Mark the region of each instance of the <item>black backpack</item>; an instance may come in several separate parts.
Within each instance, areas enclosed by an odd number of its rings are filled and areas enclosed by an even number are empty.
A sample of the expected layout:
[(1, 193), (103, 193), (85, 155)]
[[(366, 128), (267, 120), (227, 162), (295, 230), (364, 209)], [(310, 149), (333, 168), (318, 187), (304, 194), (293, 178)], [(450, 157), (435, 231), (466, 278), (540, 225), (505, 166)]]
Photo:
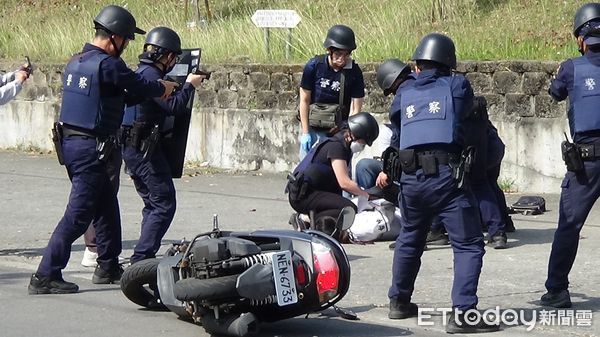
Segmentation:
[(514, 203), (510, 206), (510, 210), (514, 213), (521, 213), (525, 215), (535, 215), (540, 214), (546, 211), (545, 203), (545, 199), (540, 196), (523, 196), (518, 199), (518, 201)]

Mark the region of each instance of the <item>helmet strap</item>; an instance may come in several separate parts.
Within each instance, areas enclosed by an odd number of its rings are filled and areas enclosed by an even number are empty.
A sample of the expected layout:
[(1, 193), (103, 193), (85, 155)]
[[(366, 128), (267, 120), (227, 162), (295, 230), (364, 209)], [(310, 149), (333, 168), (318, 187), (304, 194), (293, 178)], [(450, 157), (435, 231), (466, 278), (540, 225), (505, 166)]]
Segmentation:
[(109, 39), (114, 48), (116, 52), (116, 56), (119, 57), (120, 57), (124, 50), (125, 42), (126, 42), (124, 38), (122, 43), (120, 47), (118, 47), (112, 35), (111, 35)]

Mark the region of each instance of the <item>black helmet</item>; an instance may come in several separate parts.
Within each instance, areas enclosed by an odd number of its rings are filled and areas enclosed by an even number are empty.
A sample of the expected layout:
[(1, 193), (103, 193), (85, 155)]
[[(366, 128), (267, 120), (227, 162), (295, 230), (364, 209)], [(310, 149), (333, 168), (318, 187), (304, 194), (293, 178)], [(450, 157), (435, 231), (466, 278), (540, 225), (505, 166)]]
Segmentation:
[(589, 3), (580, 7), (577, 11), (574, 18), (573, 31), (574, 36), (577, 37), (580, 30), (584, 24), (594, 19), (600, 18), (600, 3)]
[(173, 30), (167, 27), (156, 27), (148, 32), (144, 45), (153, 45), (158, 47), (163, 48), (176, 54), (182, 54), (181, 46), (181, 42), (180, 38), (177, 33)]
[(397, 59), (388, 59), (378, 67), (376, 75), (377, 82), (379, 86), (384, 92), (386, 96), (390, 94), (390, 90), (392, 86), (396, 80), (401, 74), (410, 72), (410, 67), (406, 64)]
[(348, 50), (352, 51), (352, 50), (356, 49), (356, 45), (354, 32), (348, 26), (342, 25), (334, 25), (328, 30), (326, 38), (323, 45), (326, 49), (331, 47), (339, 49)]
[(356, 138), (359, 139), (365, 140), (367, 145), (371, 146), (374, 140), (378, 137), (379, 133), (379, 128), (378, 123), (374, 117), (370, 114), (366, 112), (363, 112), (353, 115), (348, 118), (348, 125), (349, 129)]
[(456, 69), (456, 57), (455, 46), (451, 38), (445, 35), (437, 33), (431, 33), (422, 38), (413, 55), (412, 59), (416, 61), (421, 60), (427, 60), (436, 62), (447, 66), (452, 69)]
[(103, 8), (94, 20), (95, 28), (102, 28), (112, 33), (131, 40), (135, 40), (135, 33), (140, 34), (145, 34), (146, 32), (136, 27), (136, 21), (132, 14), (121, 6), (111, 5)]

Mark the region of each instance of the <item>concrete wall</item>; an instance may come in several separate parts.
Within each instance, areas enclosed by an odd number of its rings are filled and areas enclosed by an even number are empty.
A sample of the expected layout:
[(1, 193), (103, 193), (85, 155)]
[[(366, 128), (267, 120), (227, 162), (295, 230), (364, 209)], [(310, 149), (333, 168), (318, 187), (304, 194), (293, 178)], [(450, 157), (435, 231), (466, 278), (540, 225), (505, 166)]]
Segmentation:
[[(213, 167), (249, 170), (282, 171), (289, 170), (297, 163), (298, 141), (298, 123), (295, 118), (297, 91), (303, 65), (220, 65), (206, 67), (214, 72), (210, 81), (197, 91), (187, 151), (187, 160), (208, 164)], [(487, 97), (491, 117), (507, 146), (507, 152), (504, 160), (502, 178), (513, 183), (513, 189), (529, 192), (558, 192), (561, 178), (566, 170), (560, 156), (561, 133), (568, 130), (565, 115), (565, 103), (556, 104), (546, 93), (551, 76), (558, 66), (558, 62), (536, 62), (505, 61), (501, 62), (460, 62), (458, 71), (466, 73), (476, 93)], [(34, 148), (51, 152), (50, 128), (53, 121), (57, 119), (60, 102), (62, 65), (40, 65), (17, 99), (10, 103), (0, 107), (0, 148)], [(363, 64), (367, 93), (364, 110), (374, 113), (381, 122), (386, 121), (390, 98), (385, 97), (377, 90), (375, 78), (376, 64)], [(0, 63), (0, 70), (14, 69), (14, 64)], [(376, 152), (367, 150), (364, 155)]]

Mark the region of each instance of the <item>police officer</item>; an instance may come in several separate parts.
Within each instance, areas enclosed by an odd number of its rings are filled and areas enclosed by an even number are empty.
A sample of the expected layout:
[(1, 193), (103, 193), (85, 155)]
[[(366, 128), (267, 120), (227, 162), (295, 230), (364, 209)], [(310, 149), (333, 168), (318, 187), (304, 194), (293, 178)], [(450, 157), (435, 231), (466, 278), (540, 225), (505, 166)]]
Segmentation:
[(469, 188), (460, 188), (453, 175), (460, 176), (464, 166), (459, 158), (464, 149), (465, 138), (463, 125), (469, 114), (473, 100), (473, 91), (467, 79), (461, 75), (452, 75), (451, 70), (456, 67), (455, 45), (450, 38), (441, 34), (433, 33), (425, 36), (416, 48), (413, 58), (416, 62), (416, 80), (398, 90), (390, 111), (390, 120), (400, 130), (399, 157), (402, 163), (400, 208), (405, 222), (396, 241), (392, 270), (392, 284), (388, 293), (390, 300), (389, 319), (399, 319), (416, 316), (418, 312), (417, 304), (410, 303), (428, 230), (434, 216), (438, 216), (447, 228), (454, 252), (454, 282), (452, 291), (453, 311), (448, 319), (447, 331), (453, 333), (487, 332), (498, 330), (498, 326), (486, 324), (482, 319), (476, 324), (470, 323), (465, 311), (476, 308), (478, 301), (476, 292), (484, 253), (483, 235), (475, 198)]
[(561, 185), (562, 189), (560, 201), (558, 227), (555, 233), (548, 265), (548, 275), (545, 285), (548, 292), (541, 297), (541, 305), (559, 308), (568, 308), (572, 305), (568, 289), (569, 283), (568, 276), (574, 262), (578, 247), (581, 229), (591, 209), (600, 195), (600, 151), (594, 151), (600, 144), (600, 116), (597, 108), (600, 102), (600, 3), (588, 3), (579, 8), (575, 15), (573, 32), (582, 56), (567, 60), (561, 64), (558, 72), (551, 82), (549, 93), (555, 100), (561, 101), (569, 98), (568, 118), (571, 136), (575, 145), (563, 144), (563, 153), (567, 166), (567, 172)]
[(317, 126), (309, 120), (309, 111), (314, 103), (340, 104), (340, 95), (343, 95), (343, 101), (338, 111), (336, 121), (340, 123), (346, 121), (349, 115), (355, 114), (361, 111), (365, 94), (365, 88), (362, 70), (351, 58), (351, 53), (356, 48), (355, 35), (351, 28), (344, 25), (334, 25), (329, 30), (323, 44), (326, 50), (326, 54), (316, 56), (307, 62), (304, 68), (299, 91), (299, 113), (301, 125), (300, 150), (300, 160), (304, 157), (315, 143), (331, 134), (330, 128)]
[(118, 256), (121, 251), (121, 229), (117, 195), (109, 180), (108, 162), (114, 161), (114, 157), (120, 158), (115, 142), (115, 135), (121, 124), (125, 102), (125, 92), (148, 97), (168, 97), (177, 83), (149, 81), (127, 68), (120, 56), (130, 40), (135, 38), (134, 34), (146, 33), (137, 27), (134, 17), (124, 8), (117, 6), (107, 6), (101, 10), (94, 20), (96, 33), (92, 43), (84, 46), (82, 52), (72, 57), (65, 69), (63, 81), (64, 90), (59, 120), (62, 124), (62, 157), (72, 184), (70, 198), (64, 215), (53, 232), (36, 273), (32, 275), (28, 289), (29, 294), (57, 294), (78, 292), (78, 286), (63, 279), (61, 270), (66, 266), (71, 252), (71, 244), (85, 232), (89, 224), (94, 220), (98, 244), (98, 263), (91, 282), (106, 284), (119, 282), (123, 270), (118, 264)]
[[(348, 167), (353, 153), (360, 152), (366, 145), (370, 146), (377, 137), (379, 133), (378, 123), (372, 115), (366, 112), (362, 112), (351, 116), (348, 120), (334, 136), (325, 139), (313, 147), (308, 154), (299, 164), (294, 171), (293, 176), (288, 183), (289, 201), (292, 208), (300, 214), (307, 214), (314, 213), (314, 221), (316, 222), (325, 217), (337, 218), (343, 208), (350, 207), (356, 212), (357, 208), (351, 201), (342, 195), (342, 190), (357, 196), (368, 197), (368, 193), (360, 188), (349, 176)], [(305, 227), (298, 218), (291, 224), (301, 227)], [(333, 228), (329, 228), (322, 230), (331, 234)]]
[[(196, 88), (200, 88), (204, 75), (188, 74), (186, 81), (182, 88), (165, 100), (154, 98), (146, 98), (141, 103), (126, 109), (123, 121), (123, 130), (125, 137), (123, 152), (123, 159), (137, 191), (145, 204), (142, 211), (141, 234), (131, 259), (132, 264), (143, 259), (153, 258), (159, 249), (162, 239), (169, 227), (175, 213), (176, 204), (175, 191), (171, 170), (160, 144), (161, 138), (151, 136), (153, 128), (161, 134), (166, 134), (171, 131), (173, 126), (168, 124), (166, 117), (189, 112), (188, 104)], [(176, 32), (166, 27), (155, 27), (147, 35), (136, 73), (148, 81), (156, 81), (164, 78), (166, 74), (172, 70), (182, 52), (180, 38)]]
[[(401, 84), (408, 80), (414, 80), (411, 74), (410, 66), (397, 59), (389, 59), (382, 63), (378, 68), (376, 74), (376, 79), (385, 96), (396, 93), (396, 91)], [(381, 160), (370, 158), (363, 158), (357, 162), (355, 169), (356, 180), (359, 186), (365, 189), (369, 189), (376, 185), (382, 188), (388, 185), (387, 178), (384, 174), (380, 176), (383, 170), (383, 164)], [(385, 149), (391, 144), (397, 144), (397, 136), (390, 124), (384, 124), (385, 128), (381, 129), (378, 141), (381, 148)]]

